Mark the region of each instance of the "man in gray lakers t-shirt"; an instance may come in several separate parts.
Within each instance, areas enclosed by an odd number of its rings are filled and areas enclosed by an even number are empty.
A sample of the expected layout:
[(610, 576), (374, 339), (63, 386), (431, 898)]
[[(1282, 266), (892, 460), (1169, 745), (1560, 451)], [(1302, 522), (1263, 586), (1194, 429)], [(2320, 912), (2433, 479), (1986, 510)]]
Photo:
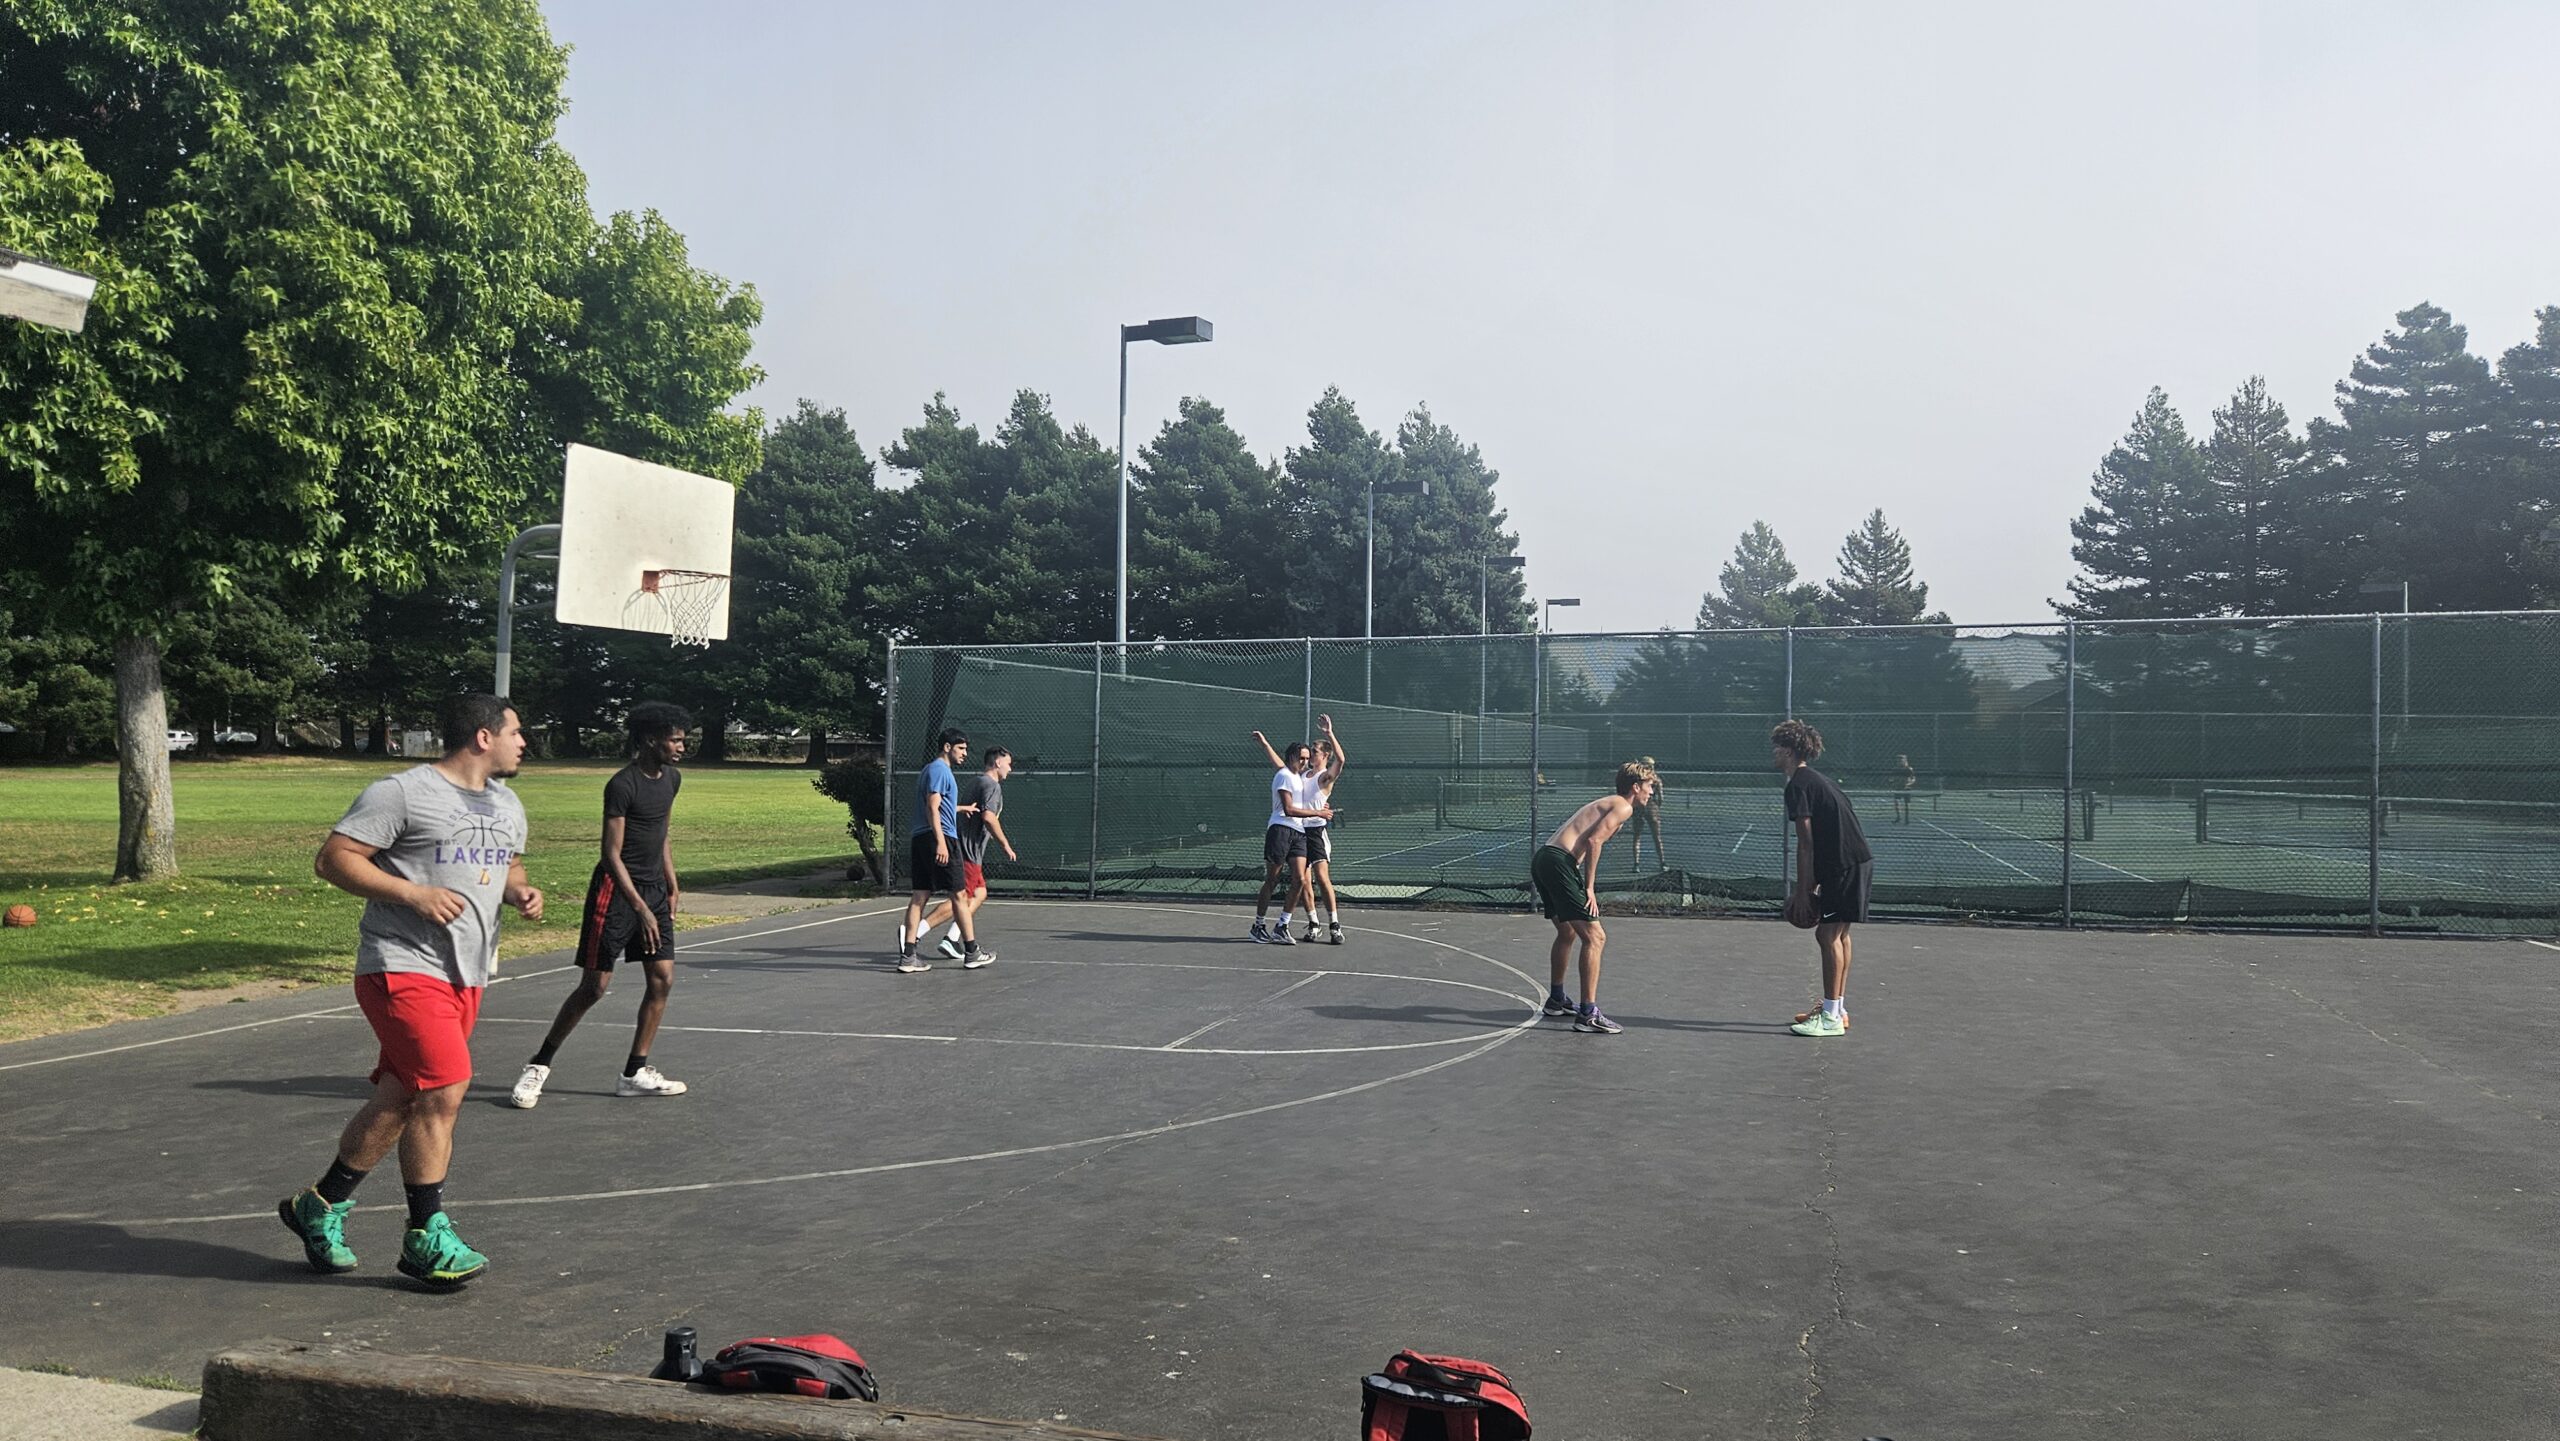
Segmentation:
[(499, 907), (513, 904), (527, 919), (539, 921), (544, 903), (522, 868), (528, 826), (521, 802), (501, 782), (515, 773), (526, 746), (519, 719), (510, 704), (491, 695), (464, 695), (443, 706), (443, 758), (373, 782), (339, 822), (314, 861), (319, 877), (368, 902), (359, 926), (356, 999), (380, 1043), (372, 1097), (344, 1128), (331, 1167), (314, 1186), (279, 1203), (282, 1221), (302, 1242), (311, 1268), (329, 1274), (357, 1266), (342, 1228), (357, 1184), (397, 1146), (407, 1190), (409, 1221), (397, 1269), (434, 1288), (458, 1285), (485, 1270), (487, 1260), (457, 1236), (441, 1202), (455, 1122), (471, 1073), (469, 1038), (495, 961)]
[(437, 765), (420, 765), (369, 784), (333, 831), (375, 849), (372, 865), (413, 885), (444, 890), (462, 898), (465, 908), (448, 923), (439, 924), (409, 904), (369, 898), (359, 926), (356, 974), (408, 973), (437, 976), (457, 987), (485, 988), (493, 968), (507, 879), (525, 844), (528, 820), (514, 791), (492, 781), (475, 790), (454, 782)]

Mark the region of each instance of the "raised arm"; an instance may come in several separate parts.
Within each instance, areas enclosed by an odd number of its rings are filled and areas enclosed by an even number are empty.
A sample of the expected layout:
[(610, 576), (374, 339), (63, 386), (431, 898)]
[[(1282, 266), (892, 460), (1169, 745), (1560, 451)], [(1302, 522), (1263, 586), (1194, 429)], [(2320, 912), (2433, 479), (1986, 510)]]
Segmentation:
[(1269, 765), (1276, 771), (1284, 768), (1284, 762), (1260, 730), (1256, 730), (1251, 733), (1252, 738), (1262, 751)]
[(1329, 715), (1320, 715), (1319, 728), (1324, 738), (1331, 743), (1333, 764), (1325, 773), (1327, 784), (1338, 778), (1347, 767), (1348, 757), (1342, 742)]

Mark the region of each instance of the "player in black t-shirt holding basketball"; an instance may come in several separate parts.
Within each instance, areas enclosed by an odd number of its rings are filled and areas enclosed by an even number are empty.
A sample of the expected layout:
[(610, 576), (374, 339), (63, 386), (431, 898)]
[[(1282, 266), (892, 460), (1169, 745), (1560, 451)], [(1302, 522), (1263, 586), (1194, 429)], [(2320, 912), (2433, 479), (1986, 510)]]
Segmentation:
[(1844, 989), (1851, 961), (1850, 926), (1867, 918), (1872, 880), (1872, 855), (1850, 800), (1835, 782), (1810, 767), (1824, 748), (1819, 732), (1801, 720), (1787, 720), (1771, 732), (1772, 759), (1779, 772), (1786, 776), (1785, 815), (1797, 838), (1797, 866), (1787, 908), (1799, 925), (1810, 910), (1820, 961), (1821, 1005), (1799, 1017), (1790, 1028), (1796, 1034), (1817, 1037), (1841, 1036), (1848, 1028)]
[(605, 995), (614, 965), (626, 958), (642, 966), (646, 984), (632, 1047), (615, 1093), (623, 1098), (684, 1095), (687, 1084), (666, 1078), (648, 1063), (649, 1051), (665, 1011), (674, 979), (674, 916), (681, 903), (672, 853), (670, 818), (681, 780), (675, 764), (684, 756), (691, 717), (679, 707), (656, 701), (635, 706), (627, 722), (634, 759), (606, 782), (601, 857), (590, 881), (576, 958), (581, 980), (563, 1003), (548, 1034), (510, 1094), (510, 1104), (528, 1110), (538, 1103), (555, 1054), (587, 1012)]

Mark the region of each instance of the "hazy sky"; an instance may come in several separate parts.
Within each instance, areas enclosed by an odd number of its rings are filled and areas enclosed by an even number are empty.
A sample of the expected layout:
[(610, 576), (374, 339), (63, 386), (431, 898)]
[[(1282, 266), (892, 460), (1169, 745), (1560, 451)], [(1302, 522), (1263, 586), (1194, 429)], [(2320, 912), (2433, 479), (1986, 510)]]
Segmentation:
[(1809, 577), (1826, 578), (1841, 535), (1876, 505), (1908, 534), (1933, 601), (1967, 623), (2044, 618), (2070, 573), (2068, 521), (2150, 385), (2164, 385), (2198, 434), (2241, 379), (2262, 372), (2298, 422), (2324, 412), (2351, 358), (2418, 300), (2445, 306), (2493, 359), (2560, 298), (2558, 4), (1936, 4), (875, 5), (546, 0), (556, 37), (573, 46), (565, 133), (601, 209), (656, 207), (690, 238), (697, 263), (759, 288), (768, 413), (807, 397), (844, 409), (875, 453), (939, 390), (987, 429), (1024, 386), (1111, 441), (1118, 323), (1197, 312), (1217, 325), (1213, 345), (1132, 351), (1132, 450), (1190, 393), (1213, 399), (1262, 456), (1301, 442), (1309, 403), (1337, 384), (1383, 432), (1418, 402), (1484, 451), (1529, 563), (1530, 594), (1582, 596), (1569, 630), (1684, 627), (1747, 522), (1767, 518)]

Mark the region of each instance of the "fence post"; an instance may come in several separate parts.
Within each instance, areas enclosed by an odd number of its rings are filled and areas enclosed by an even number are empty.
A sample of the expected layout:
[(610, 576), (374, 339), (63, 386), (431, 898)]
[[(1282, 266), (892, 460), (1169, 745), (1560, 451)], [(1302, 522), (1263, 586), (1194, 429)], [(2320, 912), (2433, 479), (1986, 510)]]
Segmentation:
[(1533, 854), (1538, 844), (1539, 790), (1542, 771), (1543, 649), (1543, 627), (1533, 633), (1532, 656), (1533, 660), (1528, 821), (1528, 844)]
[(2066, 662), (2064, 780), (2062, 803), (2062, 870), (2061, 889), (2062, 923), (2067, 929), (2073, 925), (2074, 916), (2073, 869), (2076, 798), (2076, 622), (2066, 622)]
[(1793, 703), (1793, 686), (1795, 675), (1795, 628), (1790, 626), (1785, 629), (1785, 672), (1781, 719), (1793, 719), (1796, 713)]
[(1313, 646), (1312, 636), (1304, 639), (1304, 681), (1301, 737), (1312, 737), (1314, 725), (1312, 668)]
[(897, 686), (897, 648), (894, 635), (887, 636), (884, 700), (882, 831), (881, 851), (883, 895), (895, 894), (899, 858), (892, 839), (893, 825), (896, 690)]
[(2371, 764), (2368, 827), (2368, 935), (2381, 935), (2381, 915), (2379, 849), (2382, 828), (2383, 684), (2382, 676), (2383, 620), (2377, 612), (2372, 618), (2371, 685)]
[(1102, 703), (1105, 649), (1101, 642), (1096, 642), (1094, 649), (1094, 691), (1089, 769), (1090, 791), (1090, 823), (1088, 857), (1088, 900), (1098, 897), (1099, 826), (1100, 816), (1103, 712)]

